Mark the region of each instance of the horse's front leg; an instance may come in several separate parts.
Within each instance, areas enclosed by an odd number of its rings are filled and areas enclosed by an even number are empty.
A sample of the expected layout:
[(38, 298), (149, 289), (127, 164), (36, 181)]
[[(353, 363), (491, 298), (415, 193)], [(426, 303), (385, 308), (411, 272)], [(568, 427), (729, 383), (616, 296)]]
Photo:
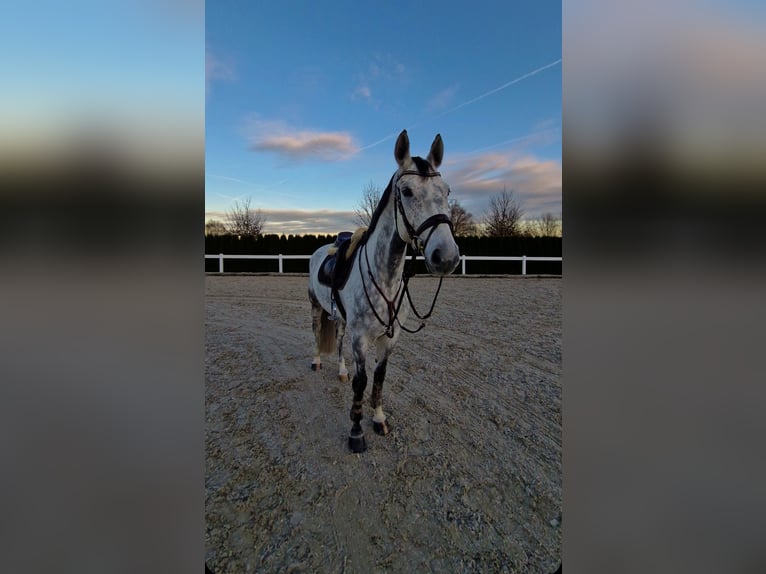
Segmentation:
[(354, 396), (350, 416), (353, 423), (349, 437), (349, 447), (352, 452), (359, 453), (366, 451), (366, 443), (361, 425), (362, 413), (362, 404), (364, 392), (367, 384), (366, 363), (366, 349), (362, 342), (358, 340), (352, 341), (352, 348), (355, 365), (355, 372), (352, 384)]
[(387, 435), (390, 431), (390, 426), (386, 421), (386, 417), (382, 408), (382, 389), (383, 383), (386, 373), (388, 358), (392, 348), (381, 342), (378, 346), (378, 354), (379, 360), (377, 366), (374, 371), (373, 386), (371, 396), (371, 405), (374, 410), (373, 421), (373, 427), (375, 432), (380, 435)]
[(387, 358), (383, 358), (378, 364), (374, 371), (373, 386), (371, 396), (371, 405), (374, 410), (373, 419), (373, 427), (376, 433), (380, 435), (386, 435), (390, 432), (390, 427), (386, 421), (386, 417), (382, 408), (382, 391), (383, 381), (385, 377), (387, 364)]

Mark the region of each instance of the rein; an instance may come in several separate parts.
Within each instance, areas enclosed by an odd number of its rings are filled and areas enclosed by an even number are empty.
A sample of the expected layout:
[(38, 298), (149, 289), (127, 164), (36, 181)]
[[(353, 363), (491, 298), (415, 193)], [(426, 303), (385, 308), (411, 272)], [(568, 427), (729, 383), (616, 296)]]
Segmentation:
[[(426, 246), (435, 228), (439, 225), (445, 223), (453, 230), (452, 222), (446, 214), (436, 214), (429, 217), (415, 230), (405, 214), (400, 195), (400, 191), (396, 184), (402, 175), (418, 175), (422, 177), (431, 177), (440, 176), (440, 172), (434, 171), (424, 174), (414, 170), (406, 170), (401, 172), (394, 183), (395, 195), (394, 219), (397, 235), (399, 235), (398, 223), (399, 213), (410, 240), (407, 245), (412, 247), (409, 271), (405, 269), (398, 288), (392, 299), (388, 298), (376, 281), (371, 271), (366, 240), (363, 246), (367, 268), (367, 273), (373, 285), (386, 303), (388, 314), (388, 321), (384, 321), (377, 312), (371, 299), (363, 276), (360, 257), (357, 258), (360, 275), (362, 276), (362, 285), (369, 305), (379, 323), (385, 327), (385, 333), (388, 338), (394, 337), (394, 324), (398, 323), (400, 328), (410, 333), (417, 333), (426, 326), (425, 320), (431, 317), (443, 280), (443, 275), (439, 279), (439, 284), (428, 312), (424, 315), (420, 314), (413, 303), (408, 286), (409, 279), (415, 275), (414, 264), (416, 253), (424, 254)], [(398, 317), (404, 299), (405, 293), (413, 313), (422, 321), (418, 329), (410, 329), (403, 325)], [(424, 242), (420, 238), (420, 234), (429, 229), (429, 233)], [(426, 266), (430, 272), (430, 267), (426, 258)]]

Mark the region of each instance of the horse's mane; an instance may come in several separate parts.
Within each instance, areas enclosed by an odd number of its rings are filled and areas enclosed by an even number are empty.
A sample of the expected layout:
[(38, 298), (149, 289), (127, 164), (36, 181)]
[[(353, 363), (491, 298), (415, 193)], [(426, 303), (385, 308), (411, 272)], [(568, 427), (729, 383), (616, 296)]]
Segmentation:
[[(395, 174), (393, 175), (382, 195), (380, 200), (371, 218), (371, 220), (363, 239), (365, 243), (375, 229), (379, 220), (389, 201), (392, 193), (393, 183)], [(434, 171), (430, 163), (426, 160), (418, 156), (411, 157), (417, 170), (422, 176), (426, 176)]]
[(392, 193), (393, 181), (393, 175), (392, 177), (383, 193), (373, 214), (363, 240), (365, 242), (375, 229), (379, 220), (389, 201)]

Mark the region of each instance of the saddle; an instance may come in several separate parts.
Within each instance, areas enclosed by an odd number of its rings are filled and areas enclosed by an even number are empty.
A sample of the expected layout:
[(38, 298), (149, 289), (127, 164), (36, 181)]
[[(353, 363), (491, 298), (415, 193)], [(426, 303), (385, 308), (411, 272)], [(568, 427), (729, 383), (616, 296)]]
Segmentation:
[(338, 292), (343, 289), (350, 275), (354, 260), (353, 256), (367, 228), (359, 228), (355, 233), (343, 232), (339, 234), (333, 246), (328, 250), (328, 254), (319, 269), (317, 278), (320, 284), (330, 287), (332, 291), (332, 300), (337, 305), (342, 317), (345, 321), (345, 310), (338, 296)]

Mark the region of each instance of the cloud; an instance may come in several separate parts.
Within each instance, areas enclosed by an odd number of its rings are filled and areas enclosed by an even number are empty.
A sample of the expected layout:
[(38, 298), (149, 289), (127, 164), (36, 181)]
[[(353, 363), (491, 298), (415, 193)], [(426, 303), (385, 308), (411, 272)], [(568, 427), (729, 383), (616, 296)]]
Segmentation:
[(209, 79), (232, 79), (234, 76), (234, 71), (232, 65), (229, 63), (225, 63), (219, 59), (208, 50), (206, 53), (205, 67), (206, 75)]
[(370, 87), (366, 85), (360, 85), (355, 90), (352, 95), (353, 100), (360, 99), (371, 100), (372, 94)]
[[(307, 234), (336, 234), (342, 231), (353, 231), (359, 226), (353, 211), (313, 210), (281, 209), (262, 209), (266, 222), (264, 228), (266, 234), (294, 234), (298, 235)], [(209, 211), (205, 213), (205, 221), (215, 220), (225, 221), (225, 213), (218, 211)]]
[(210, 51), (211, 50), (206, 49), (205, 60), (205, 70), (206, 92), (208, 92), (213, 80), (231, 80), (235, 79), (235, 68), (231, 62), (225, 62), (221, 60)]
[[(452, 195), (465, 208), (479, 218), (487, 209), (491, 198), (505, 189), (515, 194), (525, 212), (527, 218), (534, 218), (546, 212), (560, 213), (562, 202), (562, 171), (560, 162), (540, 159), (530, 155), (521, 155), (497, 152), (458, 158), (446, 163), (443, 173), (452, 190)], [(454, 170), (452, 166), (462, 166)]]
[(249, 148), (255, 151), (272, 152), (289, 161), (299, 161), (312, 159), (323, 161), (335, 161), (347, 159), (358, 151), (358, 146), (351, 135), (347, 132), (327, 132), (307, 130), (299, 130), (277, 121), (263, 121), (257, 120), (252, 122)]
[(356, 86), (351, 96), (352, 101), (361, 100), (372, 106), (376, 111), (384, 101), (377, 95), (387, 91), (389, 83), (398, 86), (405, 80), (406, 65), (396, 60), (390, 53), (377, 53), (362, 71), (357, 74)]
[(355, 220), (355, 215), (353, 211), (343, 211), (321, 210), (310, 211), (306, 210), (263, 210), (267, 220), (266, 233), (291, 234), (336, 234), (342, 231), (353, 231), (360, 225)]
[(376, 53), (373, 58), (369, 63), (365, 74), (368, 79), (373, 80), (391, 80), (403, 75), (406, 69), (405, 65), (398, 61), (389, 53)]
[(458, 89), (458, 85), (453, 85), (439, 92), (430, 98), (426, 105), (426, 112), (438, 112), (448, 108), (454, 97)]

